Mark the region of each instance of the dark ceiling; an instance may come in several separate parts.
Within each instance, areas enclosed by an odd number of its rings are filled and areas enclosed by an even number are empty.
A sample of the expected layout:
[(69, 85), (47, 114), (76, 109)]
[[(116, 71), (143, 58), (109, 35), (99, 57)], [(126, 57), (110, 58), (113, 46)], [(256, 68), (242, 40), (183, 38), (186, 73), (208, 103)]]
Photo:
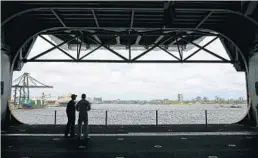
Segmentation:
[[(253, 3), (237, 1), (238, 2), (226, 1), (192, 1), (188, 2), (184, 1), (168, 2), (161, 1), (139, 2), (126, 2), (128, 1), (120, 2), (63, 2), (59, 1), (51, 2), (47, 1), (37, 2), (23, 1), (25, 2), (1, 2), (1, 13), (2, 27), (5, 31), (6, 43), (16, 48), (20, 47), (28, 37), (44, 29), (51, 28), (53, 30), (46, 30), (40, 33), (52, 35), (63, 41), (71, 39), (75, 36), (79, 35), (79, 39), (72, 40), (68, 43), (73, 44), (82, 42), (89, 45), (103, 43), (107, 46), (120, 44), (125, 46), (132, 45), (136, 45), (148, 47), (154, 43), (160, 43), (164, 47), (180, 45), (185, 45), (204, 36), (212, 36), (216, 32), (221, 35), (220, 39), (224, 42), (224, 46), (228, 47), (229, 52), (237, 48), (232, 47), (232, 40), (243, 53), (247, 59), (249, 49), (252, 45), (255, 38), (254, 34), (257, 30), (256, 22), (258, 14), (257, 7), (250, 7)], [(178, 38), (178, 35), (185, 37), (186, 41)], [(253, 22), (242, 16), (247, 15)], [(15, 38), (18, 40), (15, 43), (11, 40)], [(14, 16), (18, 12), (22, 12), (21, 14)], [(233, 52), (230, 56), (234, 57)], [(115, 38), (119, 37), (119, 41)]]

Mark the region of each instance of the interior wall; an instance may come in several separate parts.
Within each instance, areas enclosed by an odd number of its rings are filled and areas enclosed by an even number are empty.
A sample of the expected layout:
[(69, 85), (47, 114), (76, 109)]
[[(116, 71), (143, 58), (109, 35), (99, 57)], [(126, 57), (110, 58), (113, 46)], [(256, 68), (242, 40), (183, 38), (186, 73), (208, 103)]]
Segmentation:
[(257, 111), (258, 105), (258, 95), (256, 94), (255, 83), (256, 82), (258, 82), (258, 52), (251, 57), (250, 56), (249, 62), (249, 66), (248, 83), (248, 90), (249, 96), (251, 100), (252, 104), (252, 110), (253, 114), (252, 115), (254, 116), (256, 123), (257, 126), (258, 124), (258, 109)]
[(1, 51), (1, 82), (3, 82), (3, 87), (0, 88), (3, 90), (3, 95), (1, 92), (1, 122), (3, 122), (6, 116), (8, 104), (8, 100), (11, 96), (10, 97), (11, 93), (12, 74), (11, 71), (11, 64), (9, 56), (8, 56), (6, 51)]

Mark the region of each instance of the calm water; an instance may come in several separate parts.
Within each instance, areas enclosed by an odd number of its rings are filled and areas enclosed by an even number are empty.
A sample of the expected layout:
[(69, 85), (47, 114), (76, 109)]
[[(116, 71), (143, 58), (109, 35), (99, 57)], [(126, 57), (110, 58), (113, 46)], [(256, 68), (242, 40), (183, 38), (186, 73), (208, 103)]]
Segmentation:
[[(245, 105), (241, 105), (241, 108), (230, 108), (230, 105), (164, 105), (136, 105), (106, 104), (93, 104), (92, 109), (89, 113), (89, 124), (100, 125), (105, 125), (105, 114), (108, 110), (108, 124), (118, 124), (122, 125), (133, 124), (156, 124), (156, 110), (158, 110), (158, 124), (205, 124), (205, 110), (207, 110), (207, 118), (209, 124), (224, 124), (237, 122), (245, 116), (247, 110)], [(65, 107), (45, 107), (47, 108), (38, 109), (24, 110), (20, 109), (12, 111), (15, 117), (19, 120), (24, 123), (31, 124), (54, 124), (54, 117), (55, 109), (57, 112), (57, 124), (66, 124), (67, 120), (65, 111)], [(78, 112), (77, 117), (78, 119)]]

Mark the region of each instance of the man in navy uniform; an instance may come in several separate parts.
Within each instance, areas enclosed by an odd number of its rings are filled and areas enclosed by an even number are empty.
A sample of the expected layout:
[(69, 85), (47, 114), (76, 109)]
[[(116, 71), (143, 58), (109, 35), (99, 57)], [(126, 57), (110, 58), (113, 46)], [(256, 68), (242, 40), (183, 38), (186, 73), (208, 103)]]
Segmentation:
[(79, 140), (81, 136), (82, 125), (82, 122), (84, 122), (84, 138), (88, 140), (89, 139), (88, 135), (89, 131), (88, 122), (88, 112), (91, 108), (91, 106), (90, 102), (86, 100), (86, 95), (84, 94), (82, 94), (82, 98), (76, 105), (76, 110), (79, 111), (78, 126), (78, 133), (77, 135)]
[(68, 119), (68, 120), (65, 130), (65, 137), (68, 137), (68, 134), (70, 130), (70, 137), (74, 137), (75, 135), (74, 131), (75, 125), (75, 102), (77, 95), (73, 94), (71, 95), (71, 99), (68, 103), (66, 108), (66, 112)]

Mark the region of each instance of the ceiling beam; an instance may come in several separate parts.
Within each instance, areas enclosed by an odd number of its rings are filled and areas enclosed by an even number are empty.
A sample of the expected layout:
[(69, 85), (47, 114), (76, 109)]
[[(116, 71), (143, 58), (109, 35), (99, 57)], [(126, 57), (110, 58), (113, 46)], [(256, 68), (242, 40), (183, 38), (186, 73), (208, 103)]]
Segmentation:
[(195, 28), (199, 28), (211, 15), (213, 12), (211, 11), (207, 14), (209, 15), (207, 15), (199, 22)]
[(95, 21), (96, 26), (99, 28), (99, 25), (98, 20), (95, 13), (94, 9), (91, 10)]
[[(86, 42), (83, 42), (79, 37), (75, 39), (80, 43), (86, 44), (84, 43)], [(68, 33), (70, 36), (75, 37), (75, 35), (73, 34), (69, 34), (70, 31), (66, 31), (66, 29), (64, 32)], [(83, 34), (80, 30), (79, 32), (82, 34)], [(82, 37), (82, 36), (81, 35), (81, 37)]]
[(245, 12), (244, 13), (246, 16), (251, 15), (254, 13), (256, 8), (257, 8), (258, 4), (258, 2), (256, 1), (252, 1), (250, 2), (246, 2), (248, 6), (247, 7)]
[(135, 45), (139, 45), (140, 39), (141, 41), (142, 36), (139, 35), (139, 37), (138, 35), (135, 43)]
[(120, 45), (120, 36), (116, 37), (117, 46), (118, 45)]
[[(156, 44), (165, 36), (163, 35), (159, 36), (155, 41), (154, 44)], [(162, 29), (166, 28), (165, 27), (164, 25)]]
[(52, 9), (51, 10), (52, 12), (62, 25), (62, 26), (67, 27), (65, 24), (56, 12)]
[(133, 27), (134, 19), (134, 10), (132, 10), (131, 18), (130, 29), (130, 31)]
[[(98, 29), (100, 27), (99, 24), (96, 14), (94, 10), (94, 9), (90, 10), (92, 11), (93, 18), (94, 16), (95, 23)], [(93, 35), (94, 39), (101, 43), (102, 43), (98, 36), (97, 35)]]
[(154, 43), (156, 44), (165, 36), (163, 35), (160, 36), (156, 39)]
[(26, 63), (27, 62), (79, 62), (77, 63), (81, 62), (98, 63), (181, 63), (179, 64), (186, 63), (222, 63), (220, 64), (225, 63), (225, 64), (229, 63), (234, 63), (234, 61), (230, 61), (212, 60), (189, 60), (185, 61), (171, 60), (111, 60), (97, 59), (79, 60), (76, 61), (67, 59), (46, 59), (30, 60), (24, 59), (22, 60)]
[(181, 36), (181, 39), (185, 41), (186, 42), (190, 43), (199, 48), (214, 56), (222, 60), (223, 61), (228, 61), (228, 60), (220, 56), (205, 48), (203, 47), (205, 46), (201, 46), (191, 41), (186, 40), (185, 38)]
[(102, 43), (98, 36), (97, 35), (93, 35), (94, 39), (101, 43)]
[[(67, 27), (67, 25), (65, 25), (65, 24), (57, 13), (52, 9), (51, 10), (52, 12), (59, 21), (64, 27)], [(82, 42), (78, 37), (76, 40), (81, 43), (85, 43), (83, 42)], [(74, 37), (76, 36), (72, 34), (70, 36)], [(63, 31), (66, 32), (68, 31)]]

